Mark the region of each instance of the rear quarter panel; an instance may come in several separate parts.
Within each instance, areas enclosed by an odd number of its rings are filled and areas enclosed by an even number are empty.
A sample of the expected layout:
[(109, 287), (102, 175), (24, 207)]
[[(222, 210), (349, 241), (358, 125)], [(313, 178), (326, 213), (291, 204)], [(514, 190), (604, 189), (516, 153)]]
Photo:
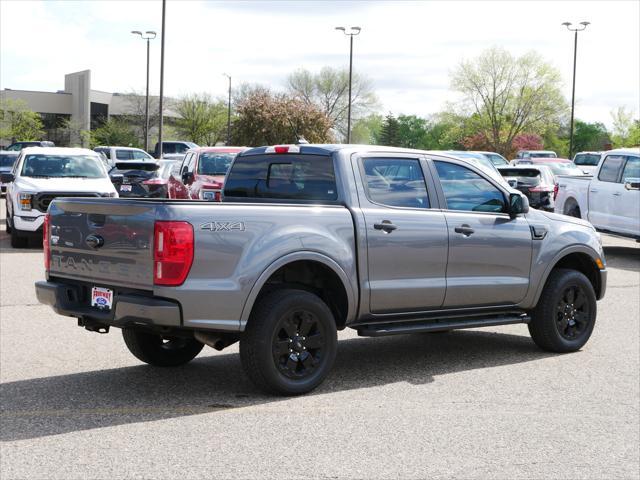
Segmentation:
[(340, 276), (348, 281), (347, 292), (354, 310), (357, 287), (357, 275), (354, 228), (350, 212), (345, 207), (335, 206), (245, 204), (225, 204), (184, 202), (157, 205), (157, 220), (188, 220), (194, 227), (195, 252), (193, 264), (186, 282), (180, 287), (154, 287), (154, 295), (177, 300), (182, 304), (184, 326), (188, 327), (235, 331), (245, 327), (241, 319), (245, 304), (259, 281), (266, 280), (263, 274), (284, 257), (299, 259), (325, 258), (340, 270)]

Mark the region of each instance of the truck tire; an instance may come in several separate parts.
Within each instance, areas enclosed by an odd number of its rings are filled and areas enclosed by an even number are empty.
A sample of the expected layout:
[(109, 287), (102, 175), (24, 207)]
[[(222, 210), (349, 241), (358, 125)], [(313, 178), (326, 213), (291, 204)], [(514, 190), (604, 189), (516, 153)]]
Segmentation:
[(131, 353), (141, 361), (151, 365), (163, 367), (170, 367), (179, 366), (187, 363), (197, 356), (202, 349), (204, 345), (192, 338), (170, 337), (164, 337), (158, 334), (151, 333), (129, 328), (123, 328), (122, 333), (125, 344)]
[(591, 335), (595, 325), (597, 309), (595, 292), (592, 285), (585, 275), (578, 271), (569, 269), (557, 269), (552, 271), (546, 283), (537, 305), (532, 313), (532, 318), (528, 326), (530, 334), (534, 342), (541, 348), (548, 351), (560, 353), (573, 352), (578, 350), (585, 345)]
[(282, 289), (270, 293), (261, 299), (253, 310), (245, 331), (240, 341), (240, 356), (244, 371), (256, 386), (267, 393), (282, 395), (297, 395), (306, 393), (317, 387), (327, 376), (334, 362), (337, 349), (337, 333), (335, 320), (328, 306), (316, 295), (307, 291), (294, 289)]
[(581, 218), (581, 213), (580, 208), (578, 205), (574, 205), (568, 212), (567, 214), (570, 216), (577, 218)]
[(28, 244), (28, 238), (20, 234), (19, 230), (15, 228), (11, 228), (10, 237), (11, 248), (26, 248)]
[(11, 228), (9, 217), (9, 215), (8, 208), (6, 208), (5, 222), (6, 228), (6, 233), (9, 234), (10, 234), (12, 229)]

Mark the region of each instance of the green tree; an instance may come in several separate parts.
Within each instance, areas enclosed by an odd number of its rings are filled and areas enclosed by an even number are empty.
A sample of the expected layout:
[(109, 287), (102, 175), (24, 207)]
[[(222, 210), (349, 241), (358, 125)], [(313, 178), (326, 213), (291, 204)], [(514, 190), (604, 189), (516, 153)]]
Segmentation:
[(613, 120), (613, 129), (611, 139), (614, 147), (625, 147), (637, 144), (639, 140), (640, 132), (638, 132), (639, 124), (638, 120), (633, 121), (633, 113), (624, 107), (620, 107), (610, 113)]
[(381, 130), (380, 137), (379, 141), (381, 145), (390, 146), (400, 146), (399, 124), (398, 120), (390, 112), (385, 118)]
[(418, 117), (414, 115), (399, 115), (397, 119), (398, 125), (398, 142), (400, 147), (423, 149), (429, 148), (427, 136), (430, 125), (426, 119)]
[(90, 132), (90, 145), (93, 147), (100, 145), (109, 146), (122, 146), (139, 147), (139, 139), (135, 132), (129, 123), (121, 119), (117, 119), (112, 117), (105, 122), (102, 126)]
[[(331, 122), (331, 127), (346, 138), (348, 103), (349, 74), (348, 69), (336, 69), (329, 67), (324, 67), (316, 74), (312, 73), (305, 69), (300, 69), (292, 73), (287, 80), (288, 92), (308, 105), (313, 105), (319, 108)], [(373, 89), (373, 84), (369, 79), (355, 71), (352, 76), (352, 127), (356, 121), (373, 112), (377, 107), (377, 99)]]
[(20, 100), (4, 99), (0, 101), (0, 138), (21, 141), (31, 141), (43, 139), (44, 134), (42, 119), (39, 114), (30, 110), (25, 102)]
[(236, 116), (232, 126), (232, 138), (234, 143), (238, 145), (269, 145), (287, 143), (295, 143), (302, 138), (311, 143), (326, 143), (332, 141), (330, 130), (332, 125), (324, 112), (314, 105), (310, 104), (286, 94), (275, 94), (262, 87), (246, 90), (236, 104)]
[(538, 54), (531, 52), (517, 58), (501, 48), (493, 48), (484, 52), (477, 59), (462, 62), (452, 74), (451, 81), (452, 88), (463, 95), (462, 109), (476, 114), (474, 125), (476, 132), (484, 135), (490, 143), (491, 149), (507, 155), (512, 149), (513, 140), (521, 133), (542, 133), (551, 125), (557, 125), (566, 111), (566, 102), (561, 92), (561, 76), (557, 69), (542, 59)]
[(218, 142), (226, 139), (227, 111), (227, 107), (226, 103), (220, 100), (214, 100), (207, 94), (193, 94), (185, 97), (177, 101), (175, 108), (180, 117), (176, 122), (176, 129), (189, 140), (198, 144), (214, 145)]
[(356, 121), (352, 127), (351, 138), (351, 142), (355, 144), (362, 144), (373, 145), (378, 144), (384, 119), (380, 114), (372, 114)]
[(599, 151), (604, 149), (605, 145), (611, 143), (611, 138), (604, 124), (599, 122), (591, 123), (584, 122), (580, 120), (576, 120), (574, 126), (574, 152), (585, 151)]

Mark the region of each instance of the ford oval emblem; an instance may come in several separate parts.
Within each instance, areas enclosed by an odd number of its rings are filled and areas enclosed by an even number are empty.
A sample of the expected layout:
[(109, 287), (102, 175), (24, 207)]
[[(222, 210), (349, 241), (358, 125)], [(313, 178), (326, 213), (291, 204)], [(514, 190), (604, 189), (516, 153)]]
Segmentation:
[(104, 238), (98, 235), (92, 234), (85, 238), (85, 243), (90, 247), (95, 249), (100, 247), (104, 245)]

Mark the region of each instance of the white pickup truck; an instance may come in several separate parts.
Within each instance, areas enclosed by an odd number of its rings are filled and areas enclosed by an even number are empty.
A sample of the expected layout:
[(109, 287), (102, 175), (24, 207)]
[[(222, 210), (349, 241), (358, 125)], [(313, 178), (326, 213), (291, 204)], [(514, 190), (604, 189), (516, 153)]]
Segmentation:
[(610, 150), (603, 153), (602, 158), (593, 177), (559, 176), (555, 212), (589, 220), (599, 230), (633, 238), (640, 241), (640, 148)]

